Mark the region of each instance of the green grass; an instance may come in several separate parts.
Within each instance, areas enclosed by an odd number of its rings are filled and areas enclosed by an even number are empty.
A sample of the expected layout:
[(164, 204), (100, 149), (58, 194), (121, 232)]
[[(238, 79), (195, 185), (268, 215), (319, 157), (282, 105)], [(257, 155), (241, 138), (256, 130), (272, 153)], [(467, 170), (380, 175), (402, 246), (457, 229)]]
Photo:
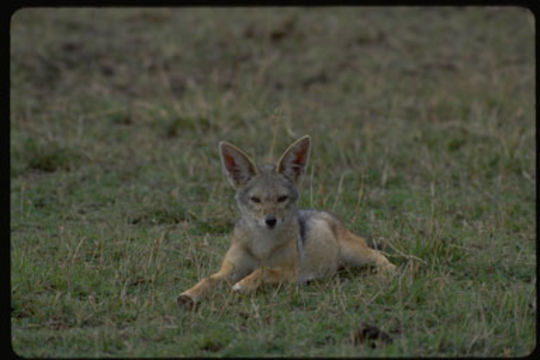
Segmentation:
[[(84, 9), (29, 9), (16, 12), (11, 21), (11, 156), (11, 341), (16, 354), (27, 357), (325, 356), (523, 356), (535, 349), (536, 294), (534, 17), (522, 8), (360, 8)], [(175, 296), (219, 268), (236, 215), (232, 192), (222, 175), (216, 146), (221, 139), (235, 143), (257, 159), (276, 158), (292, 140), (304, 134), (312, 135), (313, 149), (300, 205), (328, 209), (340, 215), (349, 227), (380, 245), (400, 270), (394, 278), (385, 279), (361, 269), (348, 269), (305, 286), (266, 287), (251, 295), (237, 295), (225, 287), (190, 313), (177, 310)], [(351, 336), (365, 322), (390, 334), (393, 343), (353, 343)]]

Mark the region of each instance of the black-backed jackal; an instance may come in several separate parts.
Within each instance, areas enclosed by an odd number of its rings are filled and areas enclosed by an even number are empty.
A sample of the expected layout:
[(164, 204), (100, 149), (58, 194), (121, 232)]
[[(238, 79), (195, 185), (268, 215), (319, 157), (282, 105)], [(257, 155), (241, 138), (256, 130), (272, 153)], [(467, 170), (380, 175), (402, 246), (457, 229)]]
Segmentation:
[(335, 273), (340, 265), (373, 265), (386, 271), (392, 271), (395, 266), (389, 262), (385, 256), (378, 251), (369, 247), (364, 239), (348, 230), (337, 217), (325, 211), (297, 209), (299, 194), (297, 188), (310, 156), (311, 138), (306, 135), (294, 142), (283, 154), (276, 165), (268, 165), (256, 166), (244, 152), (232, 144), (222, 141), (219, 145), (222, 167), (230, 183), (236, 190), (236, 200), (241, 216), (234, 228), (231, 245), (225, 256), (219, 271), (199, 281), (196, 285), (180, 294), (177, 299), (177, 304), (181, 307), (190, 307), (197, 302), (219, 283), (225, 281), (232, 285), (234, 291), (245, 291), (254, 290), (262, 283), (296, 282), (301, 283)]

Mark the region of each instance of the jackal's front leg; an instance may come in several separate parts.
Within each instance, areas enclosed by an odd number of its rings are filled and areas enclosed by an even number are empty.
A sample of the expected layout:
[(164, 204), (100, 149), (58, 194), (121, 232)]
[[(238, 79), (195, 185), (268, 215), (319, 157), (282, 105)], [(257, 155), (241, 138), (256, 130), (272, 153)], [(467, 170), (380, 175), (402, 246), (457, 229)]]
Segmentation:
[(259, 268), (252, 273), (236, 283), (232, 288), (235, 291), (252, 291), (259, 287), (263, 283), (268, 283), (272, 284), (281, 283), (292, 282), (297, 279), (297, 272), (295, 267), (291, 266), (285, 267), (273, 267), (269, 268), (263, 267)]
[(177, 298), (177, 305), (182, 308), (190, 308), (212, 289), (216, 287), (220, 283), (229, 279), (233, 269), (233, 265), (229, 262), (224, 262), (219, 272), (216, 273), (200, 280), (196, 285), (180, 294)]
[(234, 283), (243, 277), (255, 268), (255, 262), (238, 247), (233, 245), (228, 251), (222, 263), (220, 270), (216, 273), (202, 279), (194, 286), (180, 294), (177, 298), (177, 305), (181, 308), (191, 308), (197, 302), (209, 293), (220, 284), (224, 282)]

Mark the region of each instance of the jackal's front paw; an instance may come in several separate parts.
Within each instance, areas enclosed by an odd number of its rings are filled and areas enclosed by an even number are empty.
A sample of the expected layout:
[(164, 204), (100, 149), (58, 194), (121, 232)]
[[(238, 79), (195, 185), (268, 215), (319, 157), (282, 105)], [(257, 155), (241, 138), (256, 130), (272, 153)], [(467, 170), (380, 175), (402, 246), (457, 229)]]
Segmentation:
[(395, 272), (396, 270), (396, 266), (393, 264), (388, 262), (388, 263), (383, 266), (380, 268), (381, 272), (387, 274), (391, 274)]
[(178, 307), (182, 310), (192, 310), (195, 305), (195, 301), (189, 296), (185, 294), (180, 294), (177, 298), (176, 302), (177, 302)]
[(257, 287), (257, 283), (252, 281), (247, 281), (243, 280), (238, 282), (232, 286), (232, 290), (236, 292), (249, 292), (255, 290)]
[(238, 282), (232, 286), (232, 290), (236, 292), (241, 292), (245, 290), (245, 287), (239, 282)]

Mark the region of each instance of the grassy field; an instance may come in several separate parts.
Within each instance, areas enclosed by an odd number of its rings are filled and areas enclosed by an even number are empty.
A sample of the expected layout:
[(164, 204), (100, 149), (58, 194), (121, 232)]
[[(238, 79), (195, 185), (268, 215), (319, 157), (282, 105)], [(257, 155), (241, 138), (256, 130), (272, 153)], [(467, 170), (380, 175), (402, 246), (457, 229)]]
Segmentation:
[[(15, 353), (27, 357), (326, 356), (524, 356), (536, 347), (535, 108), (534, 17), (522, 8), (341, 8), (29, 9), (16, 12), (11, 21), (10, 105), (11, 339)], [(303, 286), (266, 287), (251, 295), (235, 295), (226, 286), (192, 312), (180, 312), (175, 303), (176, 295), (219, 267), (236, 215), (233, 193), (221, 173), (217, 149), (219, 139), (231, 141), (259, 160), (278, 156), (291, 141), (304, 134), (312, 135), (313, 149), (300, 205), (336, 212), (350, 228), (377, 243), (400, 269), (394, 278), (385, 279), (364, 269), (347, 269), (334, 276)], [(390, 335), (392, 342), (355, 337), (364, 322)]]

